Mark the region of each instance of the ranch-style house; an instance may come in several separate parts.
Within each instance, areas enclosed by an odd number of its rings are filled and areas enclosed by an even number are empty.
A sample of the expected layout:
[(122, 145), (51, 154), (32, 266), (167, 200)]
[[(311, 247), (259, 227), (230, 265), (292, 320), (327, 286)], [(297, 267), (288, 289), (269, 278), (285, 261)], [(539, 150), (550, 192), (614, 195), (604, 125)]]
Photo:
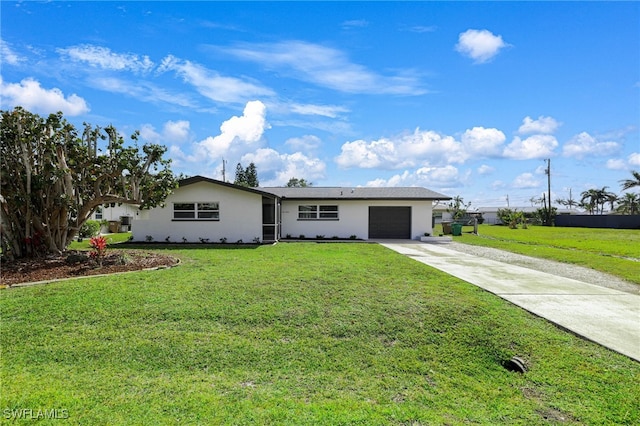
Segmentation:
[(386, 188), (356, 187), (305, 187), (301, 188), (275, 187), (249, 188), (200, 176), (194, 176), (180, 181), (179, 186), (166, 200), (164, 206), (141, 211), (132, 226), (133, 241), (202, 242), (271, 242), (286, 238), (315, 238), (321, 236), (325, 238), (390, 239), (417, 239), (433, 230), (433, 203), (452, 199), (448, 196), (420, 187), (390, 187)]

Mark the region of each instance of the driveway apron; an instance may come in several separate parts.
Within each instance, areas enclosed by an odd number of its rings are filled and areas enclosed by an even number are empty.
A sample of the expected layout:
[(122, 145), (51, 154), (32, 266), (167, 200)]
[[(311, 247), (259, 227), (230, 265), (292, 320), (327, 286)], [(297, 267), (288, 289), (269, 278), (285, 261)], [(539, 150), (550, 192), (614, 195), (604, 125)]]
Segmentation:
[(482, 288), (528, 311), (546, 319), (576, 334), (636, 360), (640, 362), (640, 296), (579, 281), (523, 267), (487, 259), (448, 249), (441, 244), (429, 244), (413, 241), (380, 242), (381, 245)]

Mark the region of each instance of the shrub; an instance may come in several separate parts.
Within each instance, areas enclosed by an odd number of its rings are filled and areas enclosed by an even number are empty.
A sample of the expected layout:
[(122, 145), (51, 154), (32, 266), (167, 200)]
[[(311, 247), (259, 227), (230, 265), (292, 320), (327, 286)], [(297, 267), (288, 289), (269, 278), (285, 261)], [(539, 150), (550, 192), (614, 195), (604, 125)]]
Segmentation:
[(100, 230), (100, 222), (95, 220), (87, 220), (81, 227), (79, 232), (79, 236), (83, 238), (87, 238), (97, 236)]
[(65, 262), (68, 264), (75, 264), (87, 262), (88, 258), (85, 253), (79, 252), (72, 252), (67, 255)]
[(105, 254), (106, 253), (107, 243), (106, 239), (102, 236), (97, 236), (90, 239), (90, 247), (93, 249), (90, 253), (90, 257), (96, 260), (98, 264), (98, 266), (102, 266), (102, 261)]

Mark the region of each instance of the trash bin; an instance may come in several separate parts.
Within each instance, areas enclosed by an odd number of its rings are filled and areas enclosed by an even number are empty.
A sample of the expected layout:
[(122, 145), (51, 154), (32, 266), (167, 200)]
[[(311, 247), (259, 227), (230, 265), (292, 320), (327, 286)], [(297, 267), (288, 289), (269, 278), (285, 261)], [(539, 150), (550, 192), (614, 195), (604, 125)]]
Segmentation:
[(442, 221), (443, 234), (446, 235), (452, 234), (452, 230), (451, 223), (450, 221)]
[(461, 236), (462, 234), (462, 224), (455, 223), (451, 225), (452, 231), (452, 235), (455, 236)]
[(118, 233), (119, 223), (120, 225), (119, 221), (109, 221), (109, 232), (112, 233)]

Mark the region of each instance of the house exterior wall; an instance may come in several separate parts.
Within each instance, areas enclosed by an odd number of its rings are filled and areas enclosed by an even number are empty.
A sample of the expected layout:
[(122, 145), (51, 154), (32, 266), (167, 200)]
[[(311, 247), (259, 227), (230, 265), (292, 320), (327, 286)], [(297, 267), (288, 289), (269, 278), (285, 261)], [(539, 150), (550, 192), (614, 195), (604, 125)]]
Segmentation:
[[(418, 200), (291, 200), (284, 199), (282, 203), (282, 220), (281, 235), (283, 239), (288, 235), (294, 238), (303, 235), (308, 238), (314, 238), (319, 235), (323, 235), (327, 238), (337, 237), (348, 238), (353, 235), (360, 239), (368, 239), (369, 211), (369, 206), (408, 206), (412, 208), (411, 233), (412, 239), (418, 239), (426, 232), (432, 234), (432, 201)], [(298, 219), (298, 205), (338, 205), (339, 219), (313, 220)]]
[[(132, 226), (133, 241), (145, 241), (149, 235), (155, 241), (164, 241), (168, 237), (171, 242), (183, 242), (183, 238), (190, 242), (200, 242), (200, 238), (206, 238), (212, 243), (220, 242), (225, 237), (230, 244), (241, 240), (246, 243), (251, 242), (256, 238), (262, 239), (262, 199), (261, 195), (207, 182), (198, 182), (179, 188), (166, 199), (164, 208), (159, 207), (142, 211)], [(173, 220), (173, 203), (197, 203), (199, 202), (219, 202), (219, 221), (203, 220)]]
[(121, 216), (125, 216), (130, 217), (134, 220), (138, 220), (140, 211), (138, 207), (134, 205), (125, 204), (119, 205), (116, 204), (114, 207), (110, 207), (101, 206), (101, 214), (97, 212), (94, 212), (91, 217), (92, 220), (100, 220), (115, 221), (119, 221)]

